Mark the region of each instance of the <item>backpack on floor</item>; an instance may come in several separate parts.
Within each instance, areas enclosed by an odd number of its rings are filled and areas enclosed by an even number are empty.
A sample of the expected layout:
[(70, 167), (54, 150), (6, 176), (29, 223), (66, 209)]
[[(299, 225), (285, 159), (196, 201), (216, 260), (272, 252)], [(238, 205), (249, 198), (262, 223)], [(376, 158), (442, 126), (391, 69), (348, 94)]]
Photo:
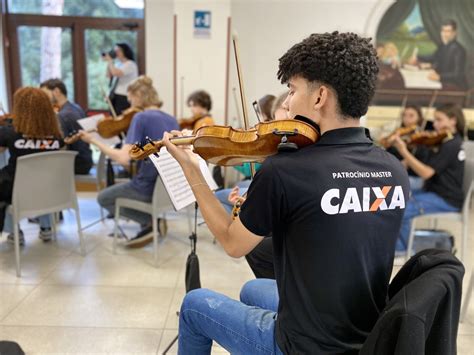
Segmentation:
[(24, 351), (21, 348), (17, 343), (10, 341), (0, 341), (0, 354), (5, 355), (25, 355)]
[(449, 232), (444, 230), (424, 229), (415, 229), (414, 248), (414, 252), (417, 253), (422, 250), (429, 249), (437, 249), (446, 250), (454, 254), (454, 237)]

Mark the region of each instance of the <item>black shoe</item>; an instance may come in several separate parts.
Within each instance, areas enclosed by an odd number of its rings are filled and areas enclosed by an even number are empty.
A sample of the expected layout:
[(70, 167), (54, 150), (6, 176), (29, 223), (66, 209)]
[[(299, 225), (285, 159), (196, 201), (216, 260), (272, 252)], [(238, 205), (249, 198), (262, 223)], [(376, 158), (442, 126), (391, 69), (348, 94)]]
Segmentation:
[(132, 248), (140, 248), (145, 246), (151, 242), (153, 240), (152, 227), (151, 225), (144, 227), (141, 231), (138, 232), (136, 236), (125, 243), (125, 246)]

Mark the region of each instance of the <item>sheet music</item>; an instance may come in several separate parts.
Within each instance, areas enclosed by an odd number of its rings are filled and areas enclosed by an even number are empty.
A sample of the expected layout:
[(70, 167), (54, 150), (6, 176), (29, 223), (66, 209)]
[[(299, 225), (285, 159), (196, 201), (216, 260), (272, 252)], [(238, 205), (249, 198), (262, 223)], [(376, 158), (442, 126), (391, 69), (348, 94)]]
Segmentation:
[(435, 81), (428, 79), (428, 75), (431, 70), (423, 70), (419, 69), (417, 70), (413, 70), (413, 66), (406, 66), (399, 70), (403, 78), (405, 83), (405, 87), (408, 89), (412, 88), (431, 89), (441, 89), (442, 85), (439, 81)]
[[(173, 204), (174, 208), (178, 211), (196, 201), (195, 197), (190, 186), (187, 181), (183, 172), (179, 164), (169, 153), (166, 148), (162, 148), (158, 157), (151, 155), (149, 157), (157, 170), (161, 178)], [(206, 182), (209, 186), (211, 190), (216, 190), (218, 187), (209, 170), (205, 161), (199, 157), (199, 163), (201, 170)]]
[[(80, 119), (77, 121), (85, 131), (88, 131), (96, 129), (97, 127), (98, 122), (105, 117), (104, 114), (99, 114)], [(98, 140), (110, 146), (114, 145), (120, 142), (120, 140), (117, 136), (110, 138), (106, 139), (102, 137), (96, 132), (92, 132), (91, 134)]]

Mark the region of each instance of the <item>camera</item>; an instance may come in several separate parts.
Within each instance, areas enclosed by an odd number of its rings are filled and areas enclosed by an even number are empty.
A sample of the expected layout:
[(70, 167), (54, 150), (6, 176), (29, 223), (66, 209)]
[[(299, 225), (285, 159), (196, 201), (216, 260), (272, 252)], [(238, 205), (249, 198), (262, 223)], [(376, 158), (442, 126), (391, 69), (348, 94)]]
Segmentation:
[(101, 53), (102, 57), (105, 57), (107, 53), (112, 59), (115, 59), (116, 57), (115, 49), (114, 51), (113, 49), (108, 52), (103, 52)]

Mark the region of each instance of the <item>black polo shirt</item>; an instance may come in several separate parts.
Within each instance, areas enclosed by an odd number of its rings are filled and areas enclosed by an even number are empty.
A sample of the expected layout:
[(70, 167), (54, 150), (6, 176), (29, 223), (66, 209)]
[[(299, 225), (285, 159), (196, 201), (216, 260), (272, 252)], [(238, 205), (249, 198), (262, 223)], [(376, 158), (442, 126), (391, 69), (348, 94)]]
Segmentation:
[[(58, 113), (59, 120), (64, 136), (73, 135), (83, 128), (81, 126), (77, 121), (86, 116), (83, 110), (78, 105), (68, 101), (63, 105)], [(75, 174), (88, 174), (93, 165), (92, 152), (89, 144), (81, 140), (78, 140), (67, 147), (70, 150), (79, 152), (75, 159)]]
[(294, 152), (280, 153), (267, 159), (250, 186), (247, 199), (241, 208), (240, 220), (252, 232), (261, 236), (273, 233), (275, 271), (280, 300), (275, 334), (279, 347), (286, 354), (336, 353), (360, 348), (385, 305), (389, 280), (391, 274), (395, 247), (409, 191), (408, 177), (405, 169), (394, 156), (375, 146), (364, 128), (345, 128), (326, 132), (316, 144)]
[(434, 169), (435, 173), (432, 177), (425, 182), (424, 189), (427, 191), (434, 192), (440, 196), (448, 203), (457, 208), (461, 209), (464, 200), (463, 187), (464, 164), (465, 158), (465, 153), (462, 147), (463, 141), (462, 137), (458, 133), (451, 138), (448, 139), (439, 146), (431, 149), (425, 149), (424, 154), (416, 155), (420, 160)]

